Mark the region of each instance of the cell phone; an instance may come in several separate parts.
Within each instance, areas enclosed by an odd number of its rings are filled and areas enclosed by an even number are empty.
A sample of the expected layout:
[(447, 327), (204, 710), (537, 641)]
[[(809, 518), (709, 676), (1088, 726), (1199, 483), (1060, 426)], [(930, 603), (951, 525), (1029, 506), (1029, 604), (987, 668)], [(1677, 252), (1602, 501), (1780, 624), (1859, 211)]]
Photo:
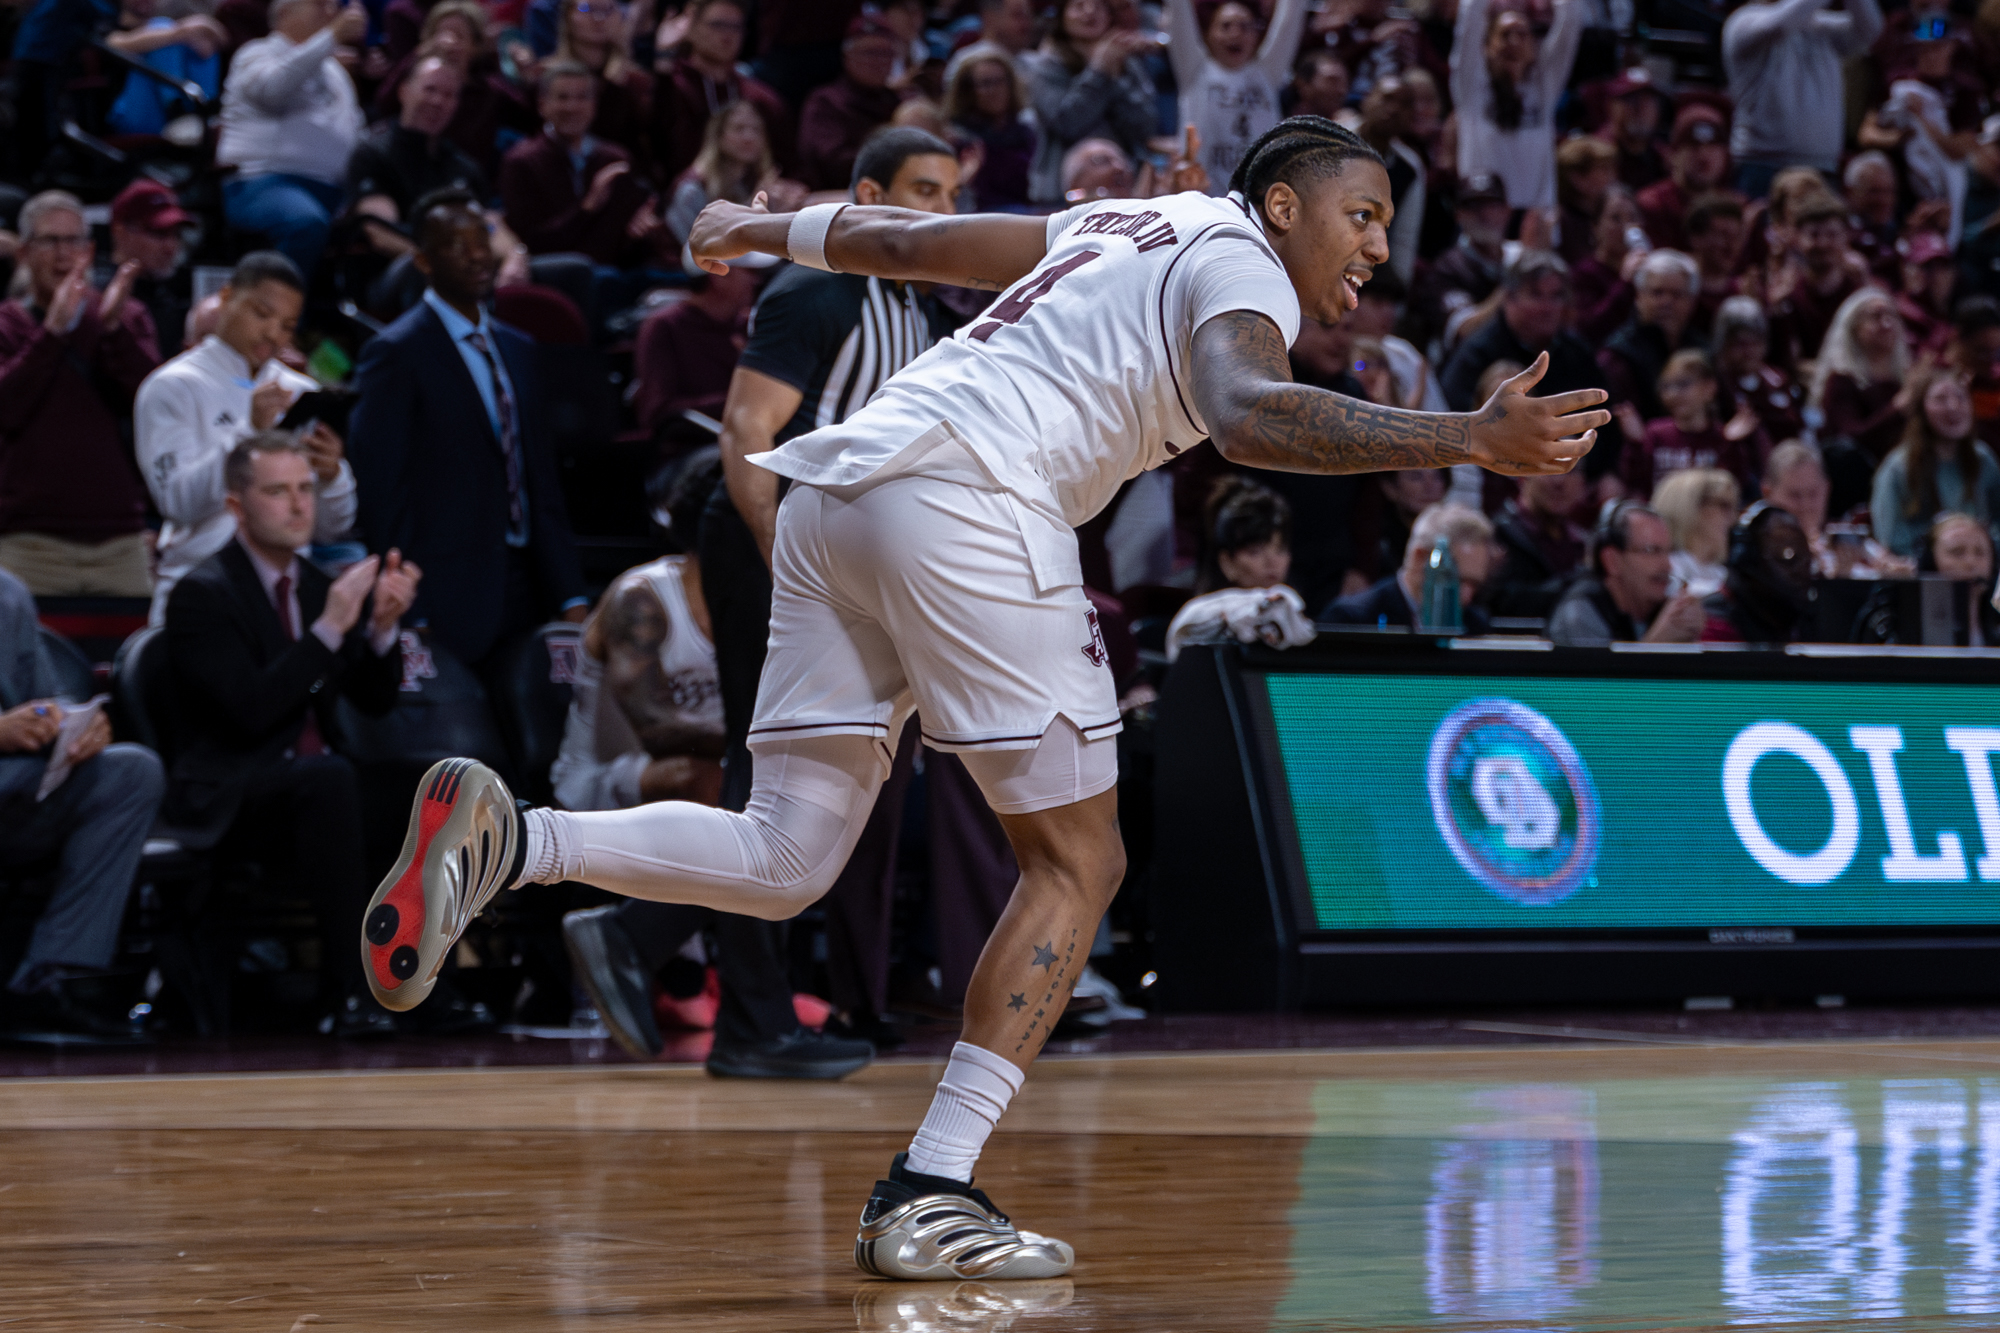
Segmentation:
[(1947, 36), (1948, 28), (1946, 19), (1942, 17), (1931, 17), (1917, 23), (1912, 32), (1912, 39), (1918, 41), (1935, 41), (1942, 40)]
[(344, 439), (347, 433), (348, 422), (356, 397), (352, 392), (339, 390), (321, 389), (303, 393), (292, 404), (279, 423), (279, 428), (290, 431), (309, 430), (314, 423), (322, 423)]

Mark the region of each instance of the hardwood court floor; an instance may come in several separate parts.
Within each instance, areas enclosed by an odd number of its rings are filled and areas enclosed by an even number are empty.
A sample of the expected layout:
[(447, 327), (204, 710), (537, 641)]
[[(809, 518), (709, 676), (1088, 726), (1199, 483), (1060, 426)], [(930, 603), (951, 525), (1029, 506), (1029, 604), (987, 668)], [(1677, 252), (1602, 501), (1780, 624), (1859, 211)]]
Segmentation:
[(270, 1333), (327, 1329), (740, 1331), (1335, 1330), (1940, 1330), (2000, 1325), (2000, 1040), (1929, 1040), (1423, 1049), (1069, 1058), (1040, 1065), (982, 1164), (981, 1183), (1026, 1223), (1071, 1239), (1081, 1256), (1073, 1282), (920, 1286), (864, 1281), (847, 1257), (860, 1199), (927, 1103), (935, 1063), (885, 1063), (837, 1086), (714, 1082), (691, 1070), (637, 1066), (4, 1080), (0, 1094), (0, 1322), (61, 1332), (141, 1327)]

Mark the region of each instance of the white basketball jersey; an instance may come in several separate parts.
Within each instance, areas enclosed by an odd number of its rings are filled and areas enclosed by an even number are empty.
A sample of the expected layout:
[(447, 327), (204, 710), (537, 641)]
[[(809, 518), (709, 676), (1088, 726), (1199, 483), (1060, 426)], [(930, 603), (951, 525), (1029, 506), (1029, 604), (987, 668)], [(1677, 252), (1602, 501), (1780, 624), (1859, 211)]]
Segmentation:
[(970, 467), (1064, 533), (1101, 511), (1125, 481), (1204, 441), (1209, 433), (1193, 402), (1189, 373), (1192, 333), (1207, 318), (1233, 310), (1254, 310), (1274, 320), (1288, 346), (1297, 336), (1302, 311), (1288, 276), (1257, 223), (1237, 201), (1187, 193), (1161, 199), (1104, 201), (1052, 217), (1050, 246), (1043, 262), (979, 316), (901, 371), (847, 421), (812, 432), (751, 461), (796, 480), (823, 486), (854, 484), (884, 471), (953, 475)]

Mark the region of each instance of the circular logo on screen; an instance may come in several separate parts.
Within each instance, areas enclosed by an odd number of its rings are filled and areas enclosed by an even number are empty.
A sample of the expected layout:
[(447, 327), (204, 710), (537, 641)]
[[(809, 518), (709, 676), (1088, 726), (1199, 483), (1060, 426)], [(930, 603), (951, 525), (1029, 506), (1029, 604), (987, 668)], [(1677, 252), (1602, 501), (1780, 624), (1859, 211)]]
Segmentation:
[(1435, 827), (1462, 867), (1483, 885), (1506, 899), (1526, 905), (1545, 905), (1565, 898), (1583, 884), (1596, 862), (1603, 823), (1594, 784), (1580, 756), (1559, 729), (1544, 716), (1510, 699), (1481, 697), (1458, 706), (1440, 723), (1432, 737), (1427, 758), (1427, 786)]

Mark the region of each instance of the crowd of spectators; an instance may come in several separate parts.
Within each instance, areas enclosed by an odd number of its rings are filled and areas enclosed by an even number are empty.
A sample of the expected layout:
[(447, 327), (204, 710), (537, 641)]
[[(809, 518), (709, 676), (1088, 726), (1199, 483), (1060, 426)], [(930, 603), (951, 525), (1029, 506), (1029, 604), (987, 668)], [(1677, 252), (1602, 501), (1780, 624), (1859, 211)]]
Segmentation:
[[(583, 648), (548, 652), (588, 704), (567, 754), (596, 753), (596, 777), (558, 766), (555, 798), (621, 806), (675, 794), (730, 800), (717, 766), (732, 733), (649, 732), (596, 603), (622, 571), (722, 663), (716, 706), (737, 712), (762, 639), (771, 505), (733, 460), (851, 411), (895, 368), (983, 308), (983, 293), (790, 280), (783, 264), (691, 273), (683, 245), (706, 203), (850, 197), (926, 209), (1045, 213), (1075, 202), (1222, 188), (1246, 145), (1288, 113), (1339, 119), (1382, 154), (1395, 206), (1388, 255), (1344, 325), (1306, 324), (1292, 354), (1298, 379), (1388, 405), (1466, 412), (1546, 354), (1539, 393), (1603, 387), (1615, 418), (1575, 474), (1517, 482), (1470, 467), (1358, 477), (1247, 477), (1203, 449), (1130, 484), (1080, 538), (1115, 661), (1192, 596), (1251, 590), (1201, 625), (1266, 624), (1273, 642), (1298, 642), (1310, 620), (1366, 630), (1414, 623), (1439, 564), (1453, 566), (1467, 632), (1542, 633), (1559, 643), (1911, 639), (1893, 584), (1928, 573), (1975, 585), (1958, 639), (1990, 644), (2000, 471), (2000, 7), (1991, 1), (1767, 0), (1654, 16), (1650, 0), (1055, 0), (121, 0), (8, 0), (0, 6), (0, 278), (0, 698), (0, 859), (59, 858), (61, 882), (8, 985), (40, 1023), (105, 1028), (67, 988), (108, 964), (147, 801), (186, 851), (247, 845), (292, 872), (319, 921), (321, 1026), (354, 1036), (387, 1029), (340, 950), (385, 836), (359, 772), (355, 730), (437, 680), (495, 710), (525, 645), (553, 621), (590, 622)], [(162, 642), (170, 717), (154, 768), (97, 724), (55, 741), (63, 708), (29, 644), (29, 599), (139, 602)], [(856, 1032), (886, 1003), (887, 906), (870, 898), (827, 927), (870, 939), (841, 994)], [(724, 465), (672, 524), (664, 495), (719, 431)], [(63, 802), (26, 801), (59, 744), (77, 765)], [(701, 924), (675, 918), (634, 955), (658, 967)], [(779, 1007), (746, 1028), (787, 1029), (781, 986), (765, 975), (756, 992)], [(461, 996), (443, 1022), (491, 1022), (487, 1006)], [(1153, 690), (1134, 675), (1124, 699), (1143, 718)], [(1870, 585), (1845, 601), (1812, 593), (1828, 582)], [(972, 814), (944, 841), (987, 837)]]

